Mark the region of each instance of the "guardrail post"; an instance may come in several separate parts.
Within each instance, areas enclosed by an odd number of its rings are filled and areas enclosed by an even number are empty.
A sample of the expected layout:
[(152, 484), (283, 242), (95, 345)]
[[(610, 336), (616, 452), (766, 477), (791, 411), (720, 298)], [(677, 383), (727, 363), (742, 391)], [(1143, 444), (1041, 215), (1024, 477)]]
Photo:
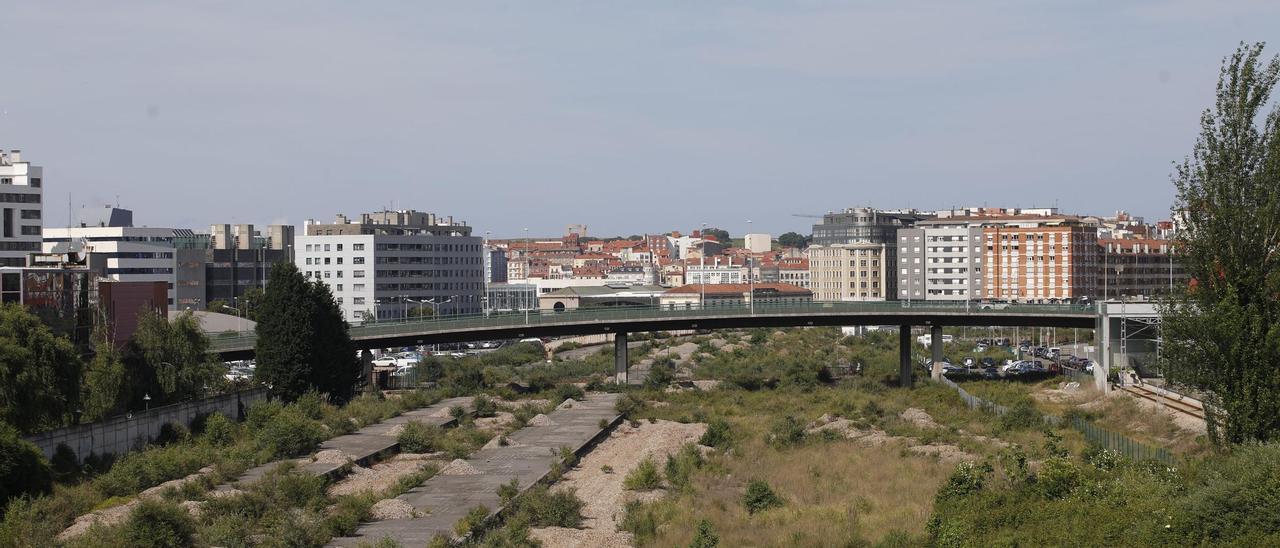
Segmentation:
[(912, 372), (911, 353), (911, 325), (899, 325), (900, 375), (900, 387), (910, 388), (912, 385)]
[(943, 329), (941, 325), (933, 325), (931, 328), (931, 349), (932, 353), (931, 378), (936, 380), (942, 378), (942, 367), (944, 343), (943, 342)]
[(628, 382), (628, 334), (624, 331), (620, 331), (615, 334), (614, 344), (615, 356), (615, 382), (620, 385), (626, 385)]

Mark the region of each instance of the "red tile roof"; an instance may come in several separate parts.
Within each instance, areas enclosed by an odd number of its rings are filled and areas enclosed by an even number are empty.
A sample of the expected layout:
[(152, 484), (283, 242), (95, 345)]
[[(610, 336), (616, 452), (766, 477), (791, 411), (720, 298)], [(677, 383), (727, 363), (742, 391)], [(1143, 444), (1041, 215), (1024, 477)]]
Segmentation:
[[(753, 285), (748, 284), (690, 284), (667, 290), (665, 294), (700, 294), (704, 293), (710, 295), (744, 294), (750, 292)], [(784, 295), (800, 296), (813, 294), (810, 290), (792, 284), (778, 283), (756, 283), (753, 287), (757, 293), (762, 291)]]

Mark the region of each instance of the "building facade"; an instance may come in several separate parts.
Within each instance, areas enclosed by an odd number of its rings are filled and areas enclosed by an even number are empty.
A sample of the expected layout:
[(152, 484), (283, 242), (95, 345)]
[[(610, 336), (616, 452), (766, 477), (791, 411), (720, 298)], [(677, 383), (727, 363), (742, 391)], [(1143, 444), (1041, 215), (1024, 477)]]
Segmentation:
[(177, 267), (175, 296), (178, 309), (205, 310), (213, 301), (220, 301), (248, 316), (249, 310), (240, 310), (248, 304), (242, 301), (245, 292), (252, 288), (265, 289), (272, 268), (277, 264), (291, 262), (294, 242), (294, 227), (286, 225), (270, 225), (265, 235), (255, 230), (254, 224), (234, 225), (218, 224), (211, 226), (209, 234), (199, 234), (183, 229), (175, 229), (175, 240)]
[(1045, 303), (1074, 301), (1085, 297), (1096, 298), (1100, 290), (1096, 283), (1099, 266), (1099, 253), (1096, 228), (1083, 225), (1078, 218), (1066, 216), (1047, 217), (1029, 216), (1004, 219), (992, 219), (983, 223), (984, 271), (981, 298), (994, 301)]
[(176, 309), (176, 254), (174, 229), (124, 226), (86, 226), (65, 228), (45, 228), (43, 246), (44, 253), (76, 253), (87, 258), (89, 267), (108, 279), (127, 282), (163, 282), (167, 288), (167, 306), (171, 309)]
[(1169, 240), (1141, 239), (1103, 239), (1098, 241), (1101, 264), (1094, 284), (1101, 289), (1100, 297), (1111, 299), (1122, 297), (1150, 297), (1165, 294), (1188, 283), (1189, 277), (1182, 265), (1177, 262), (1173, 248), (1173, 242)]
[[(864, 208), (849, 208), (837, 213), (829, 213), (824, 215), (821, 223), (813, 225), (812, 246), (831, 246), (839, 244), (878, 244), (884, 246), (884, 260), (888, 264), (897, 264), (897, 230), (904, 228), (909, 228), (919, 221), (926, 220), (928, 216), (914, 210), (881, 210)], [(900, 295), (897, 288), (898, 276), (888, 276), (882, 286), (881, 294), (886, 298), (892, 299)], [(821, 293), (815, 289), (815, 296)]]
[(813, 301), (877, 301), (886, 299), (890, 277), (885, 273), (891, 264), (887, 258), (887, 245), (873, 243), (851, 243), (847, 244), (819, 245), (808, 247), (809, 287), (813, 294)]
[(981, 227), (962, 225), (956, 226), (926, 221), (919, 224), (918, 228), (900, 229), (898, 235), (897, 291), (899, 300), (963, 301), (977, 299), (982, 286), (983, 232)]
[(310, 279), (319, 280), (329, 285), (347, 320), (351, 322), (408, 318), (425, 309), (432, 309), (436, 315), (472, 314), (482, 312), (485, 290), (483, 238), (472, 236), (472, 228), (453, 219), (410, 210), (364, 213), (356, 223), (340, 215), (332, 225), (306, 221), (306, 234), (298, 238), (295, 251), (297, 267)]
[(24, 160), (20, 150), (0, 151), (0, 266), (19, 267), (27, 265), (27, 256), (41, 251), (42, 233), (42, 191), (43, 177), (42, 168)]
[(690, 259), (685, 262), (684, 284), (737, 284), (747, 282), (748, 272), (745, 261), (725, 256), (715, 256), (702, 259)]
[(744, 238), (744, 248), (753, 253), (765, 253), (771, 250), (772, 244), (772, 237), (768, 234), (758, 234), (747, 234)]

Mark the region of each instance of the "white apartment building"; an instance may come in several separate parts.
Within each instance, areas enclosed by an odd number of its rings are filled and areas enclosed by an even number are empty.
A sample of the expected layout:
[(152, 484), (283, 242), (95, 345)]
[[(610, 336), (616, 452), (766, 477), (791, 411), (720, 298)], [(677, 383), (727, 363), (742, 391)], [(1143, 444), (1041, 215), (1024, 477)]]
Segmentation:
[(125, 226), (82, 226), (66, 228), (43, 228), (43, 252), (50, 253), (78, 252), (85, 256), (91, 269), (100, 271), (108, 278), (120, 281), (162, 281), (167, 283), (169, 309), (175, 309), (175, 270), (176, 266), (174, 236), (174, 229)]
[(410, 317), (419, 311), (432, 311), (439, 315), (481, 313), (485, 291), (483, 238), (471, 236), (471, 227), (452, 219), (410, 210), (364, 213), (358, 223), (340, 215), (334, 224), (322, 224), (307, 220), (304, 234), (298, 238), (295, 249), (297, 267), (310, 279), (320, 280), (329, 286), (348, 321), (391, 320)]
[(714, 256), (703, 259), (690, 259), (685, 262), (685, 277), (684, 284), (736, 284), (748, 282), (748, 270), (744, 261), (730, 257), (720, 256)]
[(979, 299), (982, 286), (983, 232), (982, 227), (963, 224), (945, 224), (941, 222), (924, 221), (915, 228), (898, 230), (898, 299), (905, 300), (961, 301)]
[(772, 237), (768, 234), (757, 233), (755, 234), (747, 234), (744, 238), (744, 248), (754, 253), (764, 253), (771, 250), (772, 242)]
[(779, 282), (793, 285), (807, 289), (811, 289), (811, 272), (808, 263), (801, 265), (779, 265), (778, 270), (778, 278)]
[(819, 245), (807, 248), (810, 274), (809, 288), (813, 293), (813, 301), (877, 301), (886, 299), (886, 270), (890, 267), (886, 261), (886, 245), (877, 243), (849, 243), (845, 244)]
[(28, 255), (41, 251), (42, 219), (42, 188), (43, 176), (41, 167), (32, 165), (23, 159), (20, 150), (5, 151), (0, 149), (0, 205), (3, 209), (0, 219), (0, 266), (20, 267), (26, 266)]

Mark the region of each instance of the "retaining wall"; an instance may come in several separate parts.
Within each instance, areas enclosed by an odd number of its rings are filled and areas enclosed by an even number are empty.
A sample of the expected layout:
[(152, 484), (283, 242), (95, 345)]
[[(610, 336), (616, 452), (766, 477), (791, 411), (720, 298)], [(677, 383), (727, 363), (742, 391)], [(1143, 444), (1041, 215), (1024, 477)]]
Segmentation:
[(65, 444), (74, 451), (78, 461), (82, 461), (91, 454), (102, 455), (119, 455), (142, 447), (148, 442), (156, 438), (165, 424), (174, 423), (189, 426), (197, 417), (218, 412), (234, 420), (239, 419), (242, 411), (254, 402), (266, 399), (268, 391), (264, 388), (256, 388), (199, 400), (184, 402), (113, 417), (98, 422), (67, 427), (30, 436), (24, 438), (40, 448), (46, 457), (51, 459), (58, 444)]

